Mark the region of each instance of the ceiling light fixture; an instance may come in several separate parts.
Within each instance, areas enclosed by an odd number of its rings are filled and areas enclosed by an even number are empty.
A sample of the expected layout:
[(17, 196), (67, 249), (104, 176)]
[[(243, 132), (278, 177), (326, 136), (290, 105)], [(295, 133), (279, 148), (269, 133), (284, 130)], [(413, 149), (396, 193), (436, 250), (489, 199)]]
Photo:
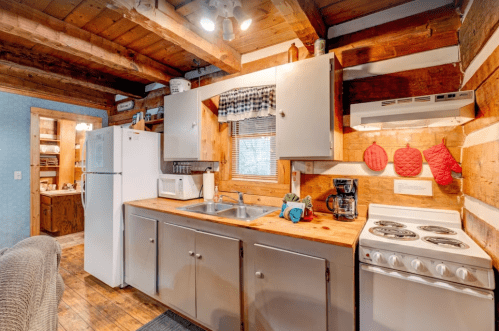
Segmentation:
[(232, 20), (231, 22), (230, 17), (234, 17), (237, 21), (242, 31), (246, 31), (252, 23), (252, 19), (248, 17), (242, 8), (240, 0), (210, 0), (205, 13), (200, 21), (201, 26), (207, 31), (211, 32), (215, 30), (216, 23), (218, 16), (224, 17), (222, 26), (223, 28), (223, 39), (229, 41), (233, 40), (235, 37)]

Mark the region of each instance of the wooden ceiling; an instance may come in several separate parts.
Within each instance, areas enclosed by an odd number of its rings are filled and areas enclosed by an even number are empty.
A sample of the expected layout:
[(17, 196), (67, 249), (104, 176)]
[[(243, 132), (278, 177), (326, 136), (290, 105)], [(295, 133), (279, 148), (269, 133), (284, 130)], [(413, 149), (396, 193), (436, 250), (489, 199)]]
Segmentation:
[(16, 78), (27, 80), (35, 74), (42, 83), (43, 79), (52, 80), (52, 85), (65, 84), (69, 87), (76, 86), (75, 98), (84, 98), (91, 94), (90, 100), (98, 100), (103, 97), (108, 104), (113, 94), (124, 94), (135, 98), (143, 96), (143, 85), (153, 82), (167, 83), (172, 77), (182, 76), (185, 72), (195, 69), (195, 59), (203, 66), (213, 64), (230, 73), (241, 71), (241, 55), (297, 38), (301, 39), (309, 50), (313, 49), (313, 39), (326, 36), (328, 26), (338, 24), (407, 2), (410, 0), (297, 0), (242, 0), (243, 8), (254, 21), (248, 31), (242, 31), (234, 24), (236, 38), (230, 42), (222, 41), (221, 17), (215, 31), (210, 34), (201, 29), (199, 22), (204, 12), (207, 0), (157, 0), (157, 9), (148, 13), (134, 8), (135, 0), (0, 0), (0, 81), (6, 81), (6, 69), (13, 68), (20, 72), (25, 71), (25, 76)]

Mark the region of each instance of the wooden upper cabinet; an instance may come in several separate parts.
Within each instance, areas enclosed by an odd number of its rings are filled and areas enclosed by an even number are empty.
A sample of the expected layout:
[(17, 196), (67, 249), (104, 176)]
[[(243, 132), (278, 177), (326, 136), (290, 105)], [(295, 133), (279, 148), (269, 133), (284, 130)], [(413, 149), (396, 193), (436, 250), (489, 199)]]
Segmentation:
[(280, 159), (330, 159), (343, 160), (342, 91), (342, 68), (333, 53), (292, 63), (277, 67), (276, 76), (277, 120), (277, 154)]
[(211, 111), (202, 105), (198, 95), (198, 89), (165, 96), (164, 103), (165, 118), (164, 125), (164, 161), (180, 161), (184, 160), (197, 161), (219, 161), (220, 157), (219, 148), (219, 128), (217, 116)]

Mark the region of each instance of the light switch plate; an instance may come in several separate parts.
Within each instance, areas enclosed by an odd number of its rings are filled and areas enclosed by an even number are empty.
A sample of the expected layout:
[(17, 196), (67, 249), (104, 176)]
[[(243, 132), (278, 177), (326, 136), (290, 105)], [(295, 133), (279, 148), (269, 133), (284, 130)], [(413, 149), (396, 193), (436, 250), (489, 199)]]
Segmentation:
[(394, 193), (397, 194), (415, 195), (422, 196), (433, 196), (432, 181), (422, 180), (394, 180)]
[(20, 171), (15, 171), (14, 174), (14, 180), (21, 180), (22, 178), (22, 172)]

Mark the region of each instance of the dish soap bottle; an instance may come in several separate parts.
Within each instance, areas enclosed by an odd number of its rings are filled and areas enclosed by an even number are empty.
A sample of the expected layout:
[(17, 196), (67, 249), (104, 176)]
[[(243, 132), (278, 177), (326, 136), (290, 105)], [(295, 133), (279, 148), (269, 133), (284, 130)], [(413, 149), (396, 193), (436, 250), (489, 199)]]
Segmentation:
[(213, 199), (215, 203), (218, 203), (219, 201), (219, 195), (218, 186), (215, 186)]

